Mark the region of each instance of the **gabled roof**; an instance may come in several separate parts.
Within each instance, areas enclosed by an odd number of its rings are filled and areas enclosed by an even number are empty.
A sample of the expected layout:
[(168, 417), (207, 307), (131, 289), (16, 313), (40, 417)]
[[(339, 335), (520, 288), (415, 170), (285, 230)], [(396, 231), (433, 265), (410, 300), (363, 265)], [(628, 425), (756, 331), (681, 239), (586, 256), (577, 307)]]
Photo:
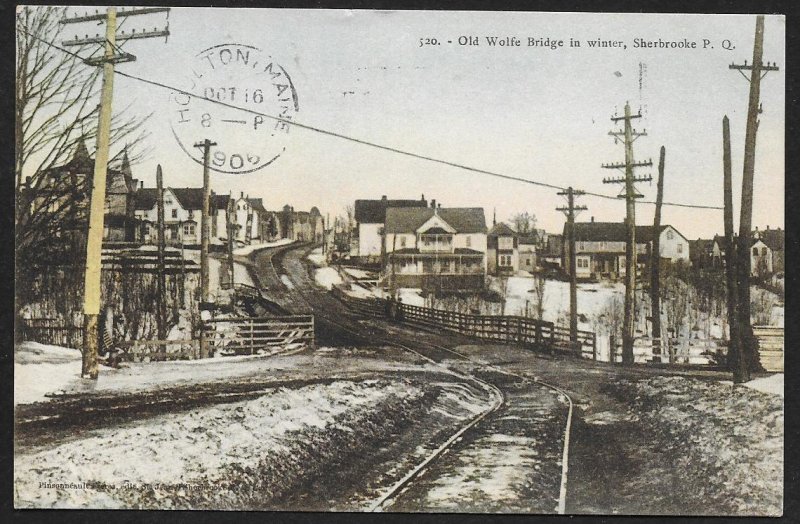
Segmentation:
[(212, 194), (210, 200), (210, 204), (212, 209), (227, 209), (228, 203), (230, 198), (228, 194)]
[(178, 200), (184, 210), (202, 210), (203, 194), (203, 188), (169, 188)]
[[(620, 222), (585, 222), (581, 223), (575, 223), (575, 241), (598, 241), (625, 242), (627, 238), (627, 228), (625, 224)], [(653, 240), (653, 226), (642, 225), (636, 227), (636, 243), (647, 243)], [(659, 230), (661, 232), (673, 226), (667, 225), (662, 225)]]
[(260, 213), (268, 213), (263, 205), (262, 198), (249, 198), (247, 199), (251, 206), (252, 209)]
[(785, 238), (785, 232), (781, 229), (770, 229), (757, 232), (759, 239), (773, 251), (780, 251), (784, 250)]
[(158, 193), (156, 188), (142, 188), (135, 192), (135, 210), (151, 210), (157, 203)]
[[(385, 229), (386, 233), (411, 233), (415, 231), (434, 215), (435, 209), (426, 207), (404, 207), (394, 208), (390, 207), (386, 209)], [(483, 208), (441, 208), (436, 210), (439, 216), (459, 233), (487, 233)]]
[(502, 222), (496, 224), (489, 230), (488, 235), (493, 237), (506, 236), (517, 236), (517, 233), (506, 224)]
[(410, 207), (419, 208), (423, 208), (427, 207), (427, 201), (423, 199), (417, 200), (410, 200), (406, 199), (394, 200), (383, 199), (373, 200), (360, 199), (355, 201), (354, 212), (356, 222), (361, 223), (382, 223), (385, 221), (386, 211), (389, 207), (396, 208), (406, 208)]

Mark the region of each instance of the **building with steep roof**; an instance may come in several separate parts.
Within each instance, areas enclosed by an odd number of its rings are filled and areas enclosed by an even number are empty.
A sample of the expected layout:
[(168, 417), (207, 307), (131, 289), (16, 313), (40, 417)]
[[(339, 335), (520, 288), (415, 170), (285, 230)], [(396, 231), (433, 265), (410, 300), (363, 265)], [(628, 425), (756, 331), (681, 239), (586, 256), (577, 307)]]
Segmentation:
[(519, 269), (519, 240), (517, 232), (503, 222), (495, 224), (489, 231), (487, 237), (487, 273), (494, 275), (511, 275), (516, 273)]
[(382, 254), (383, 229), (387, 208), (426, 208), (428, 204), (423, 195), (419, 200), (407, 199), (388, 199), (385, 194), (380, 200), (355, 199), (354, 210), (355, 228), (353, 236), (353, 249), (350, 254), (363, 262), (377, 262)]
[(483, 208), (444, 208), (431, 206), (426, 208), (418, 207), (386, 208), (383, 239), (383, 272), (392, 288), (420, 288), (431, 291), (443, 290), (450, 291), (473, 290), (483, 288), (486, 274), (487, 231)]

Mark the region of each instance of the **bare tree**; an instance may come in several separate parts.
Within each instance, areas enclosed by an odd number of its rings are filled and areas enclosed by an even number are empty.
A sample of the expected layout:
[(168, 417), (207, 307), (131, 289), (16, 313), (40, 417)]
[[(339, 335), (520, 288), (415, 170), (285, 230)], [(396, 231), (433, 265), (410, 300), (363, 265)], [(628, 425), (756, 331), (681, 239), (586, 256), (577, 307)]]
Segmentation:
[(544, 298), (546, 283), (546, 279), (542, 273), (535, 273), (533, 280), (533, 288), (531, 291), (533, 298), (533, 302), (535, 317), (538, 320), (543, 320), (544, 308)]
[(535, 215), (526, 211), (518, 213), (512, 216), (511, 221), (516, 232), (520, 234), (525, 235), (532, 233), (536, 226), (537, 221)]

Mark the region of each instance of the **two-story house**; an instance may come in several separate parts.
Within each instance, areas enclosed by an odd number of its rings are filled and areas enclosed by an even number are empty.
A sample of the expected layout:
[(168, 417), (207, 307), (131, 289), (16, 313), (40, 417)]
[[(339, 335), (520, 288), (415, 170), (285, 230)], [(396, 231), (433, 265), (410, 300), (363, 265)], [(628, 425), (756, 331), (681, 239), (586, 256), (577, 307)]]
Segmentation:
[[(575, 223), (576, 274), (578, 278), (607, 277), (613, 278), (625, 275), (627, 227), (624, 223), (608, 222), (595, 222), (593, 218), (590, 222)], [(689, 264), (689, 241), (671, 225), (660, 226), (659, 237), (659, 257), (674, 262), (682, 260)], [(651, 249), (654, 232), (652, 226), (636, 226), (636, 244), (637, 262), (640, 267), (646, 263)], [(568, 259), (565, 246), (563, 264), (565, 271), (569, 271)]]
[[(168, 187), (163, 189), (165, 240), (168, 245), (174, 245), (195, 246), (200, 244), (200, 226), (203, 192), (203, 188), (174, 188)], [(145, 243), (157, 243), (158, 205), (158, 190), (154, 188), (140, 188), (136, 194), (135, 214), (139, 225), (139, 240)]]
[(353, 232), (353, 241), (355, 249), (351, 252), (351, 256), (357, 261), (364, 263), (376, 263), (380, 261), (383, 254), (383, 231), (387, 208), (404, 208), (408, 207), (419, 208), (426, 208), (428, 204), (423, 195), (420, 200), (387, 199), (385, 194), (380, 200), (355, 199), (354, 210), (355, 228)]
[(391, 286), (398, 288), (421, 288), (427, 290), (474, 290), (483, 288), (485, 282), (487, 242), (487, 230), (483, 208), (397, 207), (386, 210), (383, 240), (386, 255), (383, 271)]
[(514, 275), (520, 268), (520, 259), (518, 239), (517, 233), (505, 223), (501, 222), (493, 225), (487, 235), (487, 273), (491, 275)]

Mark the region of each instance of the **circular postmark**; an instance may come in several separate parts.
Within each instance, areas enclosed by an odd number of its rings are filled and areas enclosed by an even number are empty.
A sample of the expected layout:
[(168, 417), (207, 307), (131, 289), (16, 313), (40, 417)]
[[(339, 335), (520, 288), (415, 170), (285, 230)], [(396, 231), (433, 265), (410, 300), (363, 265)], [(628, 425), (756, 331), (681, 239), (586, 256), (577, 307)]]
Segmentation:
[(186, 91), (195, 96), (175, 91), (170, 96), (171, 107), (169, 119), (172, 132), (182, 150), (198, 164), (203, 164), (203, 150), (194, 145), (208, 138), (216, 144), (211, 151), (209, 168), (217, 172), (236, 174), (250, 173), (270, 165), (285, 151), (291, 126), (288, 122), (292, 121), (299, 109), (297, 93), (290, 77), (284, 68), (254, 46), (233, 43), (213, 46), (198, 53), (192, 63)]

